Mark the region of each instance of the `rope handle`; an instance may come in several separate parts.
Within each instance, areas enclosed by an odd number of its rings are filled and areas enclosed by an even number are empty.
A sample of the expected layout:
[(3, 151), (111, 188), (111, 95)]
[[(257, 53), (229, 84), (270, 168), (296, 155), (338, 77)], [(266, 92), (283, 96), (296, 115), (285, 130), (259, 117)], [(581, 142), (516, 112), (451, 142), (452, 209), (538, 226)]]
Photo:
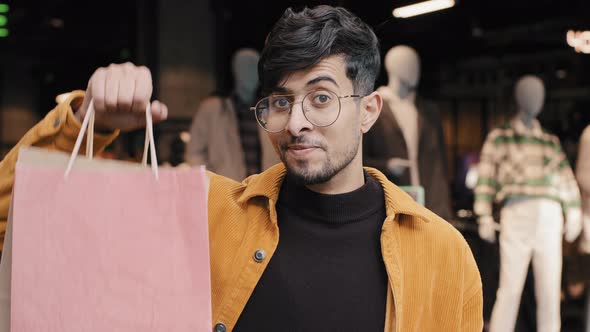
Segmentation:
[[(93, 159), (94, 128), (95, 116), (93, 98), (89, 104), (88, 110), (84, 118), (73, 150), (70, 157), (64, 176), (67, 179), (73, 167), (84, 137), (84, 135), (88, 128), (86, 147), (86, 157), (91, 160)], [(157, 181), (159, 177), (157, 160), (153, 130), (153, 124), (151, 112), (151, 105), (149, 102), (145, 110), (146, 119), (146, 131), (144, 143), (144, 149), (142, 161), (142, 166), (147, 168), (147, 163), (148, 149), (149, 149), (151, 160), (151, 169)]]

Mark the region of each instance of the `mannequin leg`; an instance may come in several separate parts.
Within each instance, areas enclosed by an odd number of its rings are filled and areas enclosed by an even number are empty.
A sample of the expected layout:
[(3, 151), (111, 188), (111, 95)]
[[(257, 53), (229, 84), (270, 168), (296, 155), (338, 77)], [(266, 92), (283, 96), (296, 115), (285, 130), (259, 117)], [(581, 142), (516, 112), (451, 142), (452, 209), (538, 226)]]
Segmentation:
[(526, 209), (521, 209), (519, 204), (513, 204), (503, 208), (501, 212), (501, 229), (499, 241), (500, 247), (500, 271), (499, 286), (490, 322), (490, 332), (501, 332), (514, 331), (514, 328), (519, 309), (520, 299), (532, 253), (532, 242), (531, 235), (534, 228), (530, 216), (527, 217)]
[(557, 202), (551, 201), (545, 201), (540, 209), (537, 220), (538, 224), (537, 238), (532, 261), (535, 278), (535, 290), (537, 302), (537, 325), (538, 332), (554, 332), (559, 331), (561, 326), (560, 315), (560, 301), (562, 266), (562, 240), (563, 220), (561, 207)]

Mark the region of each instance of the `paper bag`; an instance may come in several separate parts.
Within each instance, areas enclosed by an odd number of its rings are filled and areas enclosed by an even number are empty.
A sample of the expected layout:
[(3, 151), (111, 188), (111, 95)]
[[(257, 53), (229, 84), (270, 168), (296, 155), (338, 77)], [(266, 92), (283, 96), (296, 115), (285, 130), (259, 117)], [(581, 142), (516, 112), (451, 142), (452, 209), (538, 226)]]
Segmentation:
[(17, 164), (13, 199), (12, 246), (11, 331), (207, 331), (211, 330), (210, 285), (205, 174), (202, 169), (179, 170), (171, 169), (160, 170), (158, 181), (148, 169), (133, 169), (126, 165), (118, 172), (114, 162), (88, 161), (96, 166), (91, 169), (74, 169), (65, 180), (63, 169), (26, 164), (27, 150), (20, 150), (21, 158)]

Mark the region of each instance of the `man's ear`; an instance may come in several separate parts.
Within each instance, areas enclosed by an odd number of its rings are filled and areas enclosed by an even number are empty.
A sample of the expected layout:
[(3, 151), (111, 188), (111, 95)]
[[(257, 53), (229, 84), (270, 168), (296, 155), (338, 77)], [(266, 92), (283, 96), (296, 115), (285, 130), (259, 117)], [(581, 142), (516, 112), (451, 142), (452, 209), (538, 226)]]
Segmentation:
[(376, 91), (367, 96), (363, 98), (363, 101), (361, 109), (361, 129), (363, 133), (369, 132), (369, 130), (377, 120), (380, 114), (382, 108), (383, 102), (382, 96)]

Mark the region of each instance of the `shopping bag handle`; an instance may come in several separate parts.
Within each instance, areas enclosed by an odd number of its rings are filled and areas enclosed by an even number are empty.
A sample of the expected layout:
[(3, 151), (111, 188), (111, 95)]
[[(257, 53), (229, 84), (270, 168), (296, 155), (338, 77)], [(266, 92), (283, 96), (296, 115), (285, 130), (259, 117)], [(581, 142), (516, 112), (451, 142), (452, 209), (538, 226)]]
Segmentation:
[[(66, 178), (68, 177), (72, 169), (82, 143), (84, 135), (88, 127), (86, 147), (86, 158), (93, 159), (94, 128), (95, 114), (93, 99), (91, 99), (87, 112), (84, 118), (73, 150), (68, 163), (64, 176)], [(150, 151), (151, 162), (151, 168), (156, 179), (159, 179), (158, 166), (153, 131), (153, 124), (151, 112), (151, 106), (149, 102), (145, 110), (146, 119), (146, 131), (144, 143), (144, 149), (142, 161), (142, 166), (147, 167), (147, 163), (148, 147)]]

